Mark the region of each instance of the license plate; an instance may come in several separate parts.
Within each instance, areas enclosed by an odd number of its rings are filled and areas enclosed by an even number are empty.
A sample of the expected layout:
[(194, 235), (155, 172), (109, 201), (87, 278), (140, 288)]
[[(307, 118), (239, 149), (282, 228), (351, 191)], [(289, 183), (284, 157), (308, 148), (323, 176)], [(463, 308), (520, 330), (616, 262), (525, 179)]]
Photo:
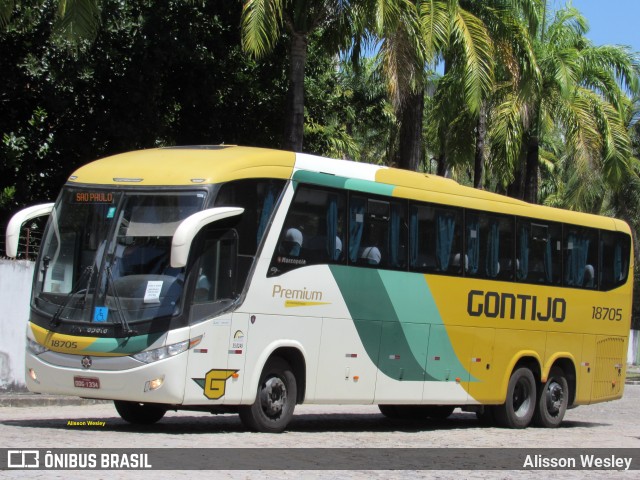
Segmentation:
[(85, 388), (100, 389), (100, 383), (99, 378), (78, 376), (74, 376), (74, 387)]

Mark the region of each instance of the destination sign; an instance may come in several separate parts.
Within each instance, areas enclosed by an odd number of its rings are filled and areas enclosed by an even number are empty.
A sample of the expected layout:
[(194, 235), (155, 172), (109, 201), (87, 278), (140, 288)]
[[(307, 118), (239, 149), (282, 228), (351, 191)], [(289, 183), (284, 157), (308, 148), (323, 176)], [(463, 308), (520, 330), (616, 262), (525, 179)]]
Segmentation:
[(113, 193), (109, 192), (76, 192), (74, 198), (75, 203), (113, 203), (114, 197)]

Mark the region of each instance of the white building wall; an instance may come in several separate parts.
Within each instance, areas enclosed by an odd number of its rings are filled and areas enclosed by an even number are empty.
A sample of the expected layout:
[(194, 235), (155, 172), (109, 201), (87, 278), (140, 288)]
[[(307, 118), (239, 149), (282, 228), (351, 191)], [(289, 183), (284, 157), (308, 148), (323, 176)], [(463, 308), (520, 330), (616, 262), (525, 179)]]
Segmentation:
[(24, 357), (26, 337), (25, 335), (29, 312), (30, 295), (34, 268), (34, 262), (23, 260), (14, 260), (0, 259), (0, 389), (16, 387), (21, 387), (25, 385), (24, 376), (25, 364)]

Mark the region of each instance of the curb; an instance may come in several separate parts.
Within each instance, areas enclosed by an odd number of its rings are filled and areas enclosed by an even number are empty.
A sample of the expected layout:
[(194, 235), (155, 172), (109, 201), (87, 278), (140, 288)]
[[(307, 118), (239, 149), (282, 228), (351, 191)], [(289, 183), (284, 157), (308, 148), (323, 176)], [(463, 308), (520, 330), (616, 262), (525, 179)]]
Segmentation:
[(0, 408), (18, 408), (31, 407), (54, 406), (80, 406), (110, 403), (106, 400), (91, 399), (76, 397), (53, 395), (48, 395), (30, 394), (0, 394)]

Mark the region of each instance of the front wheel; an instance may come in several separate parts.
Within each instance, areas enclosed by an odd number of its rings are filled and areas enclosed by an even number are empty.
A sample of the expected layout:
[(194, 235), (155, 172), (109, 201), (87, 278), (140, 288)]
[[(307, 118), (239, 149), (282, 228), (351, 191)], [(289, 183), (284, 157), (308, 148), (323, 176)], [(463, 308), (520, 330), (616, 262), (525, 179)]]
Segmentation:
[(297, 397), (296, 379), (288, 363), (280, 357), (274, 357), (268, 361), (261, 375), (255, 402), (251, 405), (241, 406), (239, 410), (240, 419), (247, 428), (254, 431), (269, 433), (279, 433), (284, 431), (293, 415)]
[(536, 410), (533, 419), (535, 424), (542, 427), (551, 428), (558, 427), (562, 421), (568, 405), (569, 392), (568, 383), (561, 368), (553, 367), (550, 372), (547, 381), (539, 393)]
[(521, 367), (513, 372), (509, 381), (505, 404), (495, 407), (494, 411), (495, 419), (499, 425), (508, 428), (526, 428), (531, 421), (534, 414), (536, 403), (536, 383), (532, 372), (527, 367)]
[(165, 414), (167, 410), (166, 406), (161, 404), (133, 402), (127, 401), (119, 401), (117, 400), (113, 402), (116, 409), (121, 418), (129, 423), (139, 425), (149, 425), (158, 422)]

